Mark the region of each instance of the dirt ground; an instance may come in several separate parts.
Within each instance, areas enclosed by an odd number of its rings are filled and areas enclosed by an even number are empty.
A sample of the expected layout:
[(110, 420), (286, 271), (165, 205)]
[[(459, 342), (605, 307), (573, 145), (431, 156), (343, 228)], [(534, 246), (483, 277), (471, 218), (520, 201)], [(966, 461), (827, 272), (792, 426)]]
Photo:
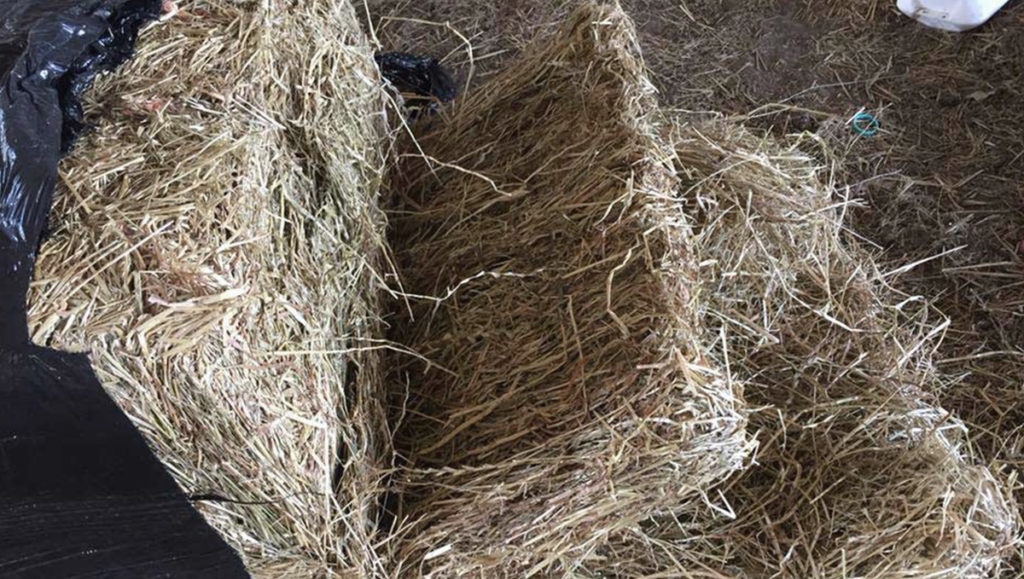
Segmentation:
[[(1024, 465), (1024, 155), (1024, 1), (1014, 0), (990, 23), (974, 32), (959, 35), (926, 29), (900, 14), (891, 0), (623, 0), (638, 26), (644, 56), (659, 89), (662, 105), (695, 114), (745, 115), (747, 125), (773, 132), (813, 131), (825, 136), (841, 161), (838, 174), (864, 206), (853, 215), (849, 226), (876, 250), (881, 262), (893, 268), (923, 260), (908, 273), (888, 278), (899, 291), (931, 300), (951, 320), (938, 359), (949, 380), (941, 396), (946, 408), (960, 415), (971, 426), (973, 443), (982, 459), (1010, 474)], [(365, 7), (384, 49), (427, 53), (442, 58), (470, 88), (490, 76), (532, 36), (552, 26), (571, 1), (367, 0)], [(872, 137), (857, 136), (845, 123), (861, 110), (879, 118), (882, 131)]]

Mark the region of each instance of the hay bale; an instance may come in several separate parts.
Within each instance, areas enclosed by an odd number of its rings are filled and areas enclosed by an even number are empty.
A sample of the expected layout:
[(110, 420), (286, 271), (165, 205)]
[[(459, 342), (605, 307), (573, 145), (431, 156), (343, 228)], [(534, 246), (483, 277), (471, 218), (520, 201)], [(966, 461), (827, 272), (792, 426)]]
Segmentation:
[(803, 152), (811, 143), (796, 141), (784, 146), (725, 123), (680, 129), (675, 138), (682, 187), (696, 221), (695, 251), (702, 264), (697, 302), (707, 340), (720, 336), (734, 376), (744, 382), (749, 404), (766, 409), (751, 416), (751, 427), (759, 431), (760, 448), (753, 465), (721, 487), (723, 509), (735, 514), (731, 520), (711, 511), (691, 520), (656, 519), (621, 549), (617, 572), (625, 576), (699, 569), (723, 570), (741, 577), (987, 577), (997, 575), (1017, 545), (1018, 514), (1004, 479), (976, 464), (967, 445), (964, 424), (943, 411), (929, 394), (942, 379), (929, 358), (946, 323), (923, 299), (897, 295), (842, 224), (847, 203), (823, 176), (821, 164)]
[(88, 105), (99, 126), (62, 165), (50, 240), (43, 245), (31, 298), (31, 330), (36, 342), (63, 349), (90, 350), (98, 375), (187, 492), (229, 499), (200, 501), (199, 509), (245, 556), (251, 569), (268, 574), (304, 576), (333, 572), (369, 574), (380, 566), (372, 546), (380, 471), (391, 462), (375, 338), (377, 323), (377, 268), (384, 252), (383, 222), (377, 196), (382, 169), (382, 98), (371, 52), (348, 2), (327, 1), (242, 3), (223, 0), (183, 2), (178, 16), (143, 35), (136, 59), (116, 75), (100, 80)]
[(659, 136), (653, 92), (639, 61), (632, 25), (620, 9), (586, 4), (551, 38), (538, 43), (505, 73), (466, 97), (450, 119), (436, 119), (396, 169), (394, 188), (401, 200), (392, 217), (396, 254), (410, 306), (393, 331), (430, 364), (405, 356), (395, 358), (396, 446), (407, 467), (397, 479), (404, 530), (396, 540), (398, 572), (436, 576), (516, 576), (533, 573), (568, 573), (615, 558), (605, 545), (655, 514), (696, 510), (707, 488), (742, 466), (753, 447), (745, 434), (745, 408), (735, 382), (703, 358), (693, 310), (695, 264), (688, 240), (692, 237), (671, 169), (672, 150)]

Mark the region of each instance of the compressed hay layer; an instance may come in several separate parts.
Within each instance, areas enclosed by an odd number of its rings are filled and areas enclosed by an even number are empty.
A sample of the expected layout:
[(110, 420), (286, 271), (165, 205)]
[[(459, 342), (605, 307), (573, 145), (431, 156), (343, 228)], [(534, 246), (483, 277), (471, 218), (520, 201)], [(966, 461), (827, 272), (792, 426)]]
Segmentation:
[(117, 75), (98, 82), (90, 104), (98, 128), (63, 165), (50, 238), (44, 245), (31, 295), (31, 323), (35, 341), (59, 348), (89, 350), (102, 383), (132, 418), (187, 492), (246, 502), (199, 502), (203, 514), (241, 551), (252, 569), (285, 576), (308, 576), (332, 570), (368, 575), (380, 567), (371, 545), (381, 467), (390, 462), (378, 362), (372, 344), (378, 310), (374, 270), (384, 251), (383, 220), (377, 197), (382, 169), (382, 100), (372, 55), (348, 3), (329, 1), (243, 3), (213, 0), (183, 3), (178, 16), (144, 35), (136, 59)]
[[(711, 512), (694, 519), (658, 519), (620, 547), (617, 572), (628, 576), (710, 568), (743, 577), (988, 577), (998, 574), (1017, 544), (1018, 512), (1002, 479), (971, 461), (962, 424), (935, 405), (927, 393), (939, 379), (928, 357), (943, 326), (923, 300), (894, 295), (870, 260), (842, 230), (844, 204), (830, 185), (820, 181), (820, 166), (799, 150), (807, 144), (796, 142), (787, 149), (726, 124), (680, 129), (675, 139), (682, 185), (697, 223), (695, 251), (702, 264), (698, 297), (703, 327), (709, 341), (719, 337), (718, 350), (727, 354), (734, 377), (743, 380), (749, 404), (768, 408), (751, 416), (751, 426), (759, 431), (760, 448), (754, 465), (722, 486), (722, 509), (735, 514), (731, 520)], [(721, 576), (711, 571), (694, 576)]]
[(517, 576), (533, 573), (569, 573), (616, 558), (606, 544), (655, 514), (696, 510), (706, 488), (741, 467), (753, 448), (745, 434), (745, 409), (735, 384), (704, 360), (694, 327), (693, 295), (695, 263), (687, 241), (691, 234), (671, 171), (672, 150), (658, 138), (652, 90), (639, 64), (631, 25), (620, 9), (584, 5), (553, 38), (537, 44), (506, 73), (468, 96), (450, 119), (437, 119), (396, 169), (394, 187), (401, 202), (393, 217), (396, 253), (410, 307), (394, 329), (410, 349), (432, 362), (426, 367), (406, 356), (395, 360), (396, 445), (408, 468), (397, 478), (404, 532), (398, 536), (398, 572), (436, 576)]

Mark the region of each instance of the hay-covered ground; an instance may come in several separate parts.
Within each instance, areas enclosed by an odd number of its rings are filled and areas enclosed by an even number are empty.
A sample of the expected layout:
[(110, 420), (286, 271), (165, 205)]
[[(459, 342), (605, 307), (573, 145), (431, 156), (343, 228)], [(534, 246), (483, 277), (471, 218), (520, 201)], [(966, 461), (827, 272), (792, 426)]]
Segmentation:
[[(1024, 283), (1022, 189), (1024, 169), (1024, 113), (1018, 104), (1024, 87), (1024, 3), (1013, 2), (984, 28), (962, 36), (925, 29), (899, 14), (890, 0), (627, 0), (622, 3), (637, 23), (644, 56), (663, 103), (698, 117), (709, 111), (745, 116), (749, 127), (778, 134), (807, 131), (824, 135), (842, 160), (843, 179), (860, 207), (852, 206), (849, 224), (885, 268), (926, 261), (888, 277), (898, 291), (927, 297), (951, 320), (936, 358), (947, 379), (938, 394), (944, 406), (957, 412), (971, 427), (971, 443), (990, 464), (1011, 474), (1024, 463), (1024, 305), (1020, 284)], [(482, 0), (413, 2), (406, 0), (369, 0), (368, 7), (379, 38), (386, 47), (434, 51), (459, 72), (462, 81), (474, 85), (494, 74), (532, 35), (558, 21), (552, 16), (573, 2), (527, 1), (497, 5)], [(882, 132), (871, 139), (854, 135), (845, 122), (862, 109), (880, 118)]]

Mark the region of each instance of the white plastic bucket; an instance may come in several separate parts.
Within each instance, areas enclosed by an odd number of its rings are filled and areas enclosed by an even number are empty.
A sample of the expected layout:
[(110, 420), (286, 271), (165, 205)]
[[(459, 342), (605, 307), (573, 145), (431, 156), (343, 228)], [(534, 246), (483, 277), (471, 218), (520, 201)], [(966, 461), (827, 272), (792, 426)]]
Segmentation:
[(1001, 8), (1006, 4), (1009, 0), (898, 0), (898, 8), (906, 15), (919, 21), (927, 26), (947, 30), (960, 32), (972, 29), (986, 22)]

